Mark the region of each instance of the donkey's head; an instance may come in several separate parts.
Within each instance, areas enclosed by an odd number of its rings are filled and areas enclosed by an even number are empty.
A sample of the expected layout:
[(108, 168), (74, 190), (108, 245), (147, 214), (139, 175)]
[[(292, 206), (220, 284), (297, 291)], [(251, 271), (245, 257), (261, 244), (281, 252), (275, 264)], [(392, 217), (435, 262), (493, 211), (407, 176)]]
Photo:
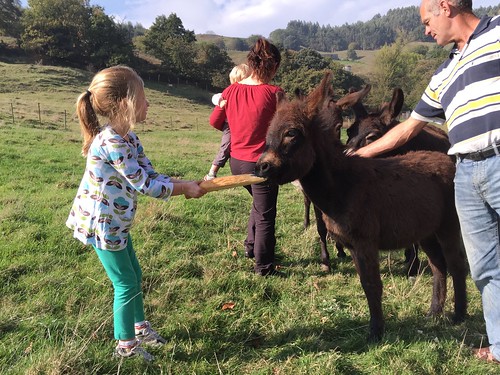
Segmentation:
[(404, 99), (403, 91), (399, 88), (394, 89), (392, 98), (389, 103), (383, 103), (378, 111), (368, 113), (362, 104), (361, 101), (369, 91), (369, 85), (359, 92), (361, 94), (353, 98), (354, 100), (344, 102), (344, 107), (351, 107), (355, 115), (355, 121), (347, 131), (348, 138), (347, 142), (347, 146), (352, 149), (358, 149), (371, 143), (381, 137), (399, 121), (395, 120), (400, 113), (403, 105)]
[(266, 149), (259, 159), (255, 169), (255, 174), (264, 177), (273, 182), (283, 184), (301, 178), (310, 171), (316, 159), (318, 145), (325, 138), (334, 138), (338, 127), (342, 125), (341, 109), (337, 107), (333, 98), (333, 90), (331, 86), (331, 72), (326, 72), (320, 84), (305, 98), (297, 97), (289, 102), (282, 96), (278, 97), (277, 109), (268, 129), (266, 140)]

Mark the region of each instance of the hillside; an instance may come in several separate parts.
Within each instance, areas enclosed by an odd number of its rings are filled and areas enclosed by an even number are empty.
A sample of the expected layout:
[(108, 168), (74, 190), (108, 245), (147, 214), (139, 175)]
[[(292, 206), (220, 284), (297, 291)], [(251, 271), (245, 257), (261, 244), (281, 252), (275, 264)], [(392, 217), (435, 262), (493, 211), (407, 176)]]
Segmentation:
[[(77, 122), (74, 114), (76, 97), (89, 85), (93, 74), (84, 70), (70, 68), (38, 65), (34, 64), (13, 64), (0, 62), (0, 123), (17, 123), (21, 121), (30, 123), (34, 126), (39, 126), (61, 128), (65, 126), (76, 126)], [(139, 126), (153, 130), (156, 127), (175, 129), (193, 129), (208, 126), (207, 121), (212, 107), (211, 100), (212, 93), (187, 85), (168, 85), (149, 80), (144, 76), (146, 93), (151, 105), (147, 121)]]

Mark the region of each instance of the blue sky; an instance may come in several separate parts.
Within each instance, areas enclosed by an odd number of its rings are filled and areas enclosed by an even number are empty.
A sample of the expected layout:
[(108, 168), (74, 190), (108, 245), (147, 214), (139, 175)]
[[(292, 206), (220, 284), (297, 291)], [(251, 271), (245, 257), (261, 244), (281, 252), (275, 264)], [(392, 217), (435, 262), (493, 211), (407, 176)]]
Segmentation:
[[(160, 14), (167, 16), (174, 12), (181, 19), (185, 28), (198, 34), (213, 32), (220, 35), (245, 38), (253, 34), (258, 34), (268, 37), (273, 30), (286, 27), (289, 21), (296, 20), (318, 23), (322, 26), (334, 26), (361, 21), (367, 21), (377, 14), (384, 15), (388, 10), (410, 6), (420, 6), (420, 0), (304, 0), (300, 1), (294, 0), (164, 0), (90, 0), (91, 5), (101, 5), (107, 14), (120, 21), (139, 23), (148, 28)], [(474, 7), (498, 5), (498, 0), (473, 0)], [(24, 0), (20, 2), (25, 6), (28, 1)]]

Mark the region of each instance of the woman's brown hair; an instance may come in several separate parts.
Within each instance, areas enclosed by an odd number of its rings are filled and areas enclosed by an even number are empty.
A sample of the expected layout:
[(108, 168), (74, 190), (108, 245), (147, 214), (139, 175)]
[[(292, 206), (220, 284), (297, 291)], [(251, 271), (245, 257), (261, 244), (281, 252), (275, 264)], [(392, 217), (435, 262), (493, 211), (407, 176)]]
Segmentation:
[(263, 38), (259, 38), (249, 52), (247, 56), (248, 64), (258, 78), (264, 82), (269, 82), (274, 77), (275, 73), (279, 66), (281, 61), (281, 54), (276, 46)]

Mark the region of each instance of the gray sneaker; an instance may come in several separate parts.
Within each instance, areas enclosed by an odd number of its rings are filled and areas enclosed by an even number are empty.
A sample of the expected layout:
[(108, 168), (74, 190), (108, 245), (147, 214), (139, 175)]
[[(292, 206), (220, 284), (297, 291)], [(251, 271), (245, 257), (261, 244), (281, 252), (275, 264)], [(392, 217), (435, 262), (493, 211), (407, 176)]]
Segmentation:
[(139, 345), (141, 344), (138, 340), (137, 342), (134, 346), (130, 347), (121, 347), (117, 345), (114, 352), (114, 356), (119, 357), (127, 358), (137, 356), (142, 356), (145, 361), (149, 362), (153, 361), (154, 357), (143, 348)]
[(154, 330), (152, 329), (149, 321), (146, 321), (146, 327), (140, 330), (136, 331), (136, 337), (141, 343), (141, 344), (153, 346), (161, 346), (165, 344), (166, 340), (162, 337)]

